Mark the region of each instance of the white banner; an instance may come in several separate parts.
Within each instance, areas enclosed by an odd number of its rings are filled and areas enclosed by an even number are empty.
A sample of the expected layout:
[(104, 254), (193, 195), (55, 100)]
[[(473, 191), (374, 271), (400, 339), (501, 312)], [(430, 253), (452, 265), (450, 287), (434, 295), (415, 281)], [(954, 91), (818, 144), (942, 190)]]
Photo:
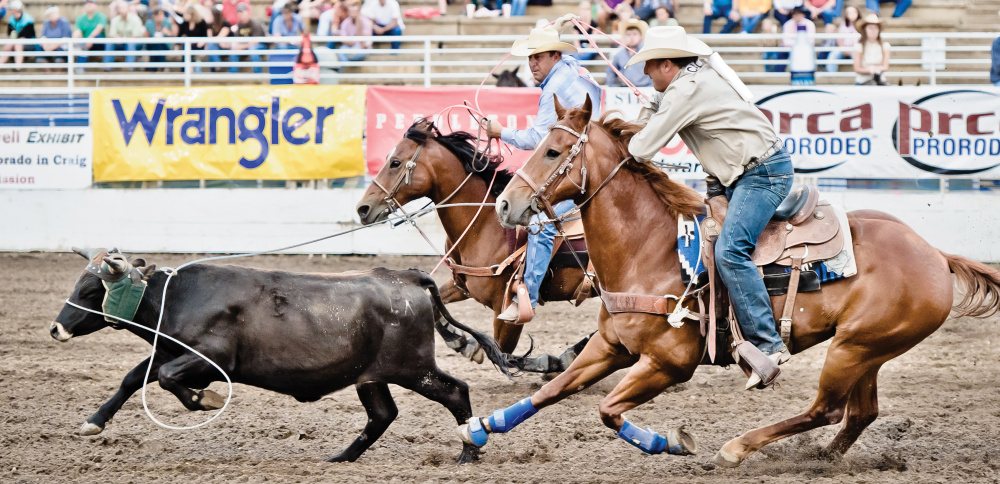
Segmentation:
[(19, 127), (17, 128), (0, 128), (0, 189), (77, 189), (90, 187), (92, 182), (92, 142), (91, 129), (87, 127)]
[[(946, 86), (896, 87), (820, 86), (806, 88), (783, 86), (750, 86), (756, 104), (771, 121), (791, 156), (797, 173), (829, 178), (931, 178), (946, 175), (1000, 179), (1000, 90), (992, 87), (950, 87)], [(684, 171), (699, 179), (703, 175), (700, 164), (679, 138), (675, 137), (658, 156), (656, 160), (688, 166)], [(626, 88), (610, 88), (605, 94), (605, 110), (619, 109), (629, 121), (637, 117), (641, 104)]]

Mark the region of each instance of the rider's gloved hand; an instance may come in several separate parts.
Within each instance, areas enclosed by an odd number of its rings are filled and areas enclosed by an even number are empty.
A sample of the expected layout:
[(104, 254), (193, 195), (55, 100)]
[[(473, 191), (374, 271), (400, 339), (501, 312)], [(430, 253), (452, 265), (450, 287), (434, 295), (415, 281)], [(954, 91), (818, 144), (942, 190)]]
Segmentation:
[(552, 26), (553, 28), (562, 34), (569, 33), (573, 31), (573, 24), (572, 20), (580, 21), (580, 17), (578, 15), (570, 13), (562, 16), (556, 20)]

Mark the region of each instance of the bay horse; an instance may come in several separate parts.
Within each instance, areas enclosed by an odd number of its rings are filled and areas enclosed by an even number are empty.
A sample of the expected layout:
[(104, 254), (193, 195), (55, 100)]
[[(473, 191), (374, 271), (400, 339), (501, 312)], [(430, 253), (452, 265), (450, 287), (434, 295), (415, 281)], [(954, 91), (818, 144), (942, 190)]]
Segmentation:
[[(983, 317), (1000, 310), (1000, 273), (982, 264), (935, 249), (895, 216), (872, 210), (860, 210), (847, 213), (858, 271), (857, 275), (826, 284), (821, 291), (798, 294), (792, 332), (793, 352), (800, 352), (831, 338), (814, 403), (800, 415), (746, 433), (724, 444), (714, 459), (719, 466), (735, 467), (769, 443), (819, 427), (845, 422), (827, 449), (844, 454), (878, 415), (877, 376), (883, 364), (910, 349), (940, 327), (954, 308), (952, 272), (966, 292), (955, 308), (961, 316)], [(554, 101), (559, 120), (539, 146), (522, 169), (524, 176), (511, 181), (498, 199), (497, 212), (503, 224), (523, 224), (543, 202), (531, 198), (538, 193), (552, 202), (572, 199), (581, 207), (592, 260), (603, 290), (650, 295), (681, 294), (684, 290), (677, 252), (677, 216), (699, 214), (705, 202), (699, 194), (653, 167), (628, 158), (628, 142), (642, 127), (606, 116), (592, 122), (589, 98), (582, 108), (567, 110)], [(652, 399), (669, 387), (690, 379), (707, 349), (697, 323), (671, 328), (665, 316), (631, 313), (611, 315), (603, 306), (599, 316), (599, 329), (569, 368), (529, 398), (512, 407), (500, 432), (511, 429), (511, 416), (522, 419), (583, 389), (622, 368), (631, 367), (626, 376), (600, 403), (599, 412), (604, 425), (616, 431), (623, 431), (624, 413)], [(550, 179), (576, 144), (584, 145), (575, 167), (570, 166), (561, 180), (548, 186), (537, 182)], [(772, 308), (782, 308), (785, 296), (771, 297)], [(541, 189), (532, 188), (523, 178), (532, 179)]]
[[(499, 168), (501, 160), (477, 158), (475, 135), (460, 130), (446, 135), (426, 120), (418, 120), (409, 128), (390, 154), (386, 163), (357, 204), (357, 211), (363, 224), (371, 224), (385, 219), (392, 209), (387, 199), (393, 199), (396, 207), (426, 196), (437, 205), (446, 200), (450, 203), (494, 203), (497, 196), (512, 178), (512, 174)], [(501, 263), (510, 255), (506, 232), (487, 207), (476, 217), (479, 206), (460, 206), (439, 209), (438, 214), (447, 236), (446, 250), (468, 229), (467, 235), (459, 241), (450, 256), (458, 264), (485, 268)], [(513, 353), (524, 326), (495, 319), (503, 311), (507, 283), (515, 269), (510, 266), (498, 276), (492, 277), (467, 276), (463, 288), (456, 286), (454, 278), (441, 285), (440, 292), (446, 304), (471, 298), (494, 311), (494, 336), (505, 353)], [(583, 270), (578, 267), (553, 268), (551, 275), (540, 289), (540, 298), (546, 301), (570, 301), (583, 279)], [(561, 372), (588, 341), (588, 336), (558, 357), (543, 355), (536, 357), (512, 357), (510, 361), (522, 370), (540, 372)], [(396, 183), (406, 169), (406, 160), (414, 161), (409, 183)], [(487, 189), (492, 179), (493, 184), (487, 196)], [(388, 194), (380, 186), (395, 192)]]

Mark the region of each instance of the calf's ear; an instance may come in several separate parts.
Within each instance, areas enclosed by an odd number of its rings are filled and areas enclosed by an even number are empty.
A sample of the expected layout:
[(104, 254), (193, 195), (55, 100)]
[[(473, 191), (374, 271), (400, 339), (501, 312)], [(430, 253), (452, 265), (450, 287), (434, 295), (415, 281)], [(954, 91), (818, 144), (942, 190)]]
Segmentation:
[(144, 281), (149, 279), (156, 271), (156, 266), (157, 265), (153, 264), (146, 267), (139, 268), (139, 270), (142, 274), (142, 278)]

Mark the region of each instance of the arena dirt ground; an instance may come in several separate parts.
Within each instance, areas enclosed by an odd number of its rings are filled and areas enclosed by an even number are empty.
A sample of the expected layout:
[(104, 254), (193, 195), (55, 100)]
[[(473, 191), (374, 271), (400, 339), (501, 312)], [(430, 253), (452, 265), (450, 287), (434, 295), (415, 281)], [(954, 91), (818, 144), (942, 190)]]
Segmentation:
[[(953, 320), (910, 352), (884, 366), (880, 375), (880, 416), (844, 458), (830, 459), (820, 451), (838, 429), (823, 428), (770, 445), (737, 470), (718, 469), (708, 463), (721, 444), (745, 431), (796, 415), (813, 400), (826, 349), (823, 345), (796, 356), (786, 368), (780, 389), (745, 393), (740, 371), (703, 367), (692, 380), (626, 415), (632, 422), (662, 431), (685, 423), (698, 437), (701, 453), (691, 457), (647, 456), (620, 440), (599, 422), (598, 402), (621, 377), (621, 373), (535, 416), (509, 434), (493, 436), (480, 463), (462, 466), (452, 463), (460, 450), (452, 418), (445, 409), (409, 391), (393, 387), (400, 415), (381, 439), (355, 463), (329, 464), (323, 459), (338, 452), (355, 438), (367, 419), (352, 388), (311, 403), (237, 384), (232, 405), (217, 421), (191, 432), (160, 429), (145, 416), (138, 393), (127, 403), (100, 436), (80, 437), (77, 429), (117, 388), (126, 371), (148, 356), (149, 346), (130, 333), (109, 329), (65, 343), (53, 341), (47, 331), (86, 263), (74, 254), (4, 254), (0, 262), (0, 482), (198, 483), (221, 482), (705, 482), (943, 482), (998, 482), (1000, 462), (1000, 348), (996, 344), (999, 318)], [(508, 381), (487, 364), (476, 365), (451, 352), (438, 338), (437, 356), (441, 368), (470, 384), (474, 410), (480, 415), (508, 406), (545, 383), (535, 374)], [(566, 302), (544, 306), (528, 328), (541, 350), (555, 354), (595, 329), (596, 300), (576, 309)], [(331, 272), (379, 267), (430, 269), (435, 261), (429, 258), (272, 256), (240, 260), (240, 265), (310, 272)], [(194, 425), (210, 415), (187, 412), (173, 396), (152, 384), (149, 395), (150, 409), (163, 420), (176, 425)], [(457, 318), (484, 331), (490, 327), (488, 311), (468, 300), (451, 307)], [(145, 257), (161, 266), (177, 266), (191, 256), (159, 255)], [(215, 383), (212, 388), (225, 395), (225, 384)]]

